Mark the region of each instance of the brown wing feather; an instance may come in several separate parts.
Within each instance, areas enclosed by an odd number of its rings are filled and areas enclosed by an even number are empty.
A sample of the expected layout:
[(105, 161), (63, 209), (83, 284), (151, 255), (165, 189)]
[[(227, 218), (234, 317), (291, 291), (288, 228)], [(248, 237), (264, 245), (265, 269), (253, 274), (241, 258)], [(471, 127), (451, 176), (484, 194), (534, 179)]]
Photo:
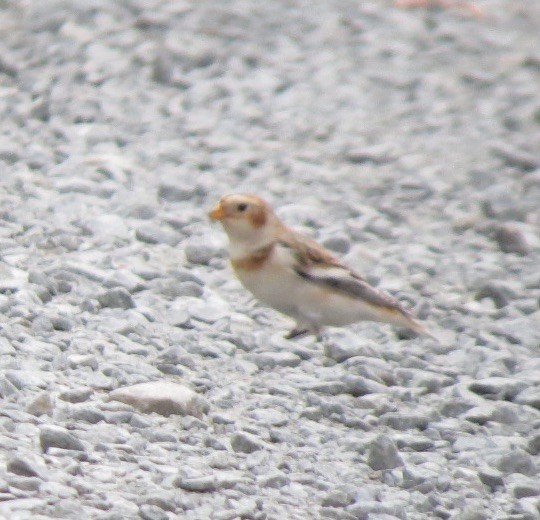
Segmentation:
[[(410, 316), (409, 312), (394, 298), (388, 294), (373, 287), (360, 275), (351, 270), (329, 251), (310, 238), (299, 234), (287, 228), (280, 237), (278, 243), (289, 248), (295, 253), (298, 264), (296, 271), (300, 276), (313, 282), (334, 289), (354, 298), (359, 298), (372, 305), (386, 308), (391, 311), (396, 311), (406, 316)], [(336, 274), (336, 268), (343, 270), (342, 276)], [(324, 271), (328, 267), (328, 274)]]
[(289, 228), (285, 228), (280, 235), (277, 242), (290, 249), (294, 252), (296, 259), (300, 265), (304, 266), (317, 265), (322, 268), (325, 265), (334, 267), (336, 266), (345, 267), (338, 258), (334, 256), (331, 252), (323, 247), (314, 240), (310, 238), (295, 232)]

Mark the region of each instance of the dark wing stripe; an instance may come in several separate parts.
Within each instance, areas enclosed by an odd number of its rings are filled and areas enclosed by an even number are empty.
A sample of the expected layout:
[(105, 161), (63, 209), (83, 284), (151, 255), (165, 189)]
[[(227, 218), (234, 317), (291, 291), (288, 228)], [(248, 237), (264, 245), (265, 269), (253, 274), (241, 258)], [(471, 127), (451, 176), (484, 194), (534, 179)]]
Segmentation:
[(353, 273), (344, 273), (348, 276), (342, 278), (335, 276), (313, 275), (300, 267), (296, 269), (297, 274), (303, 278), (319, 285), (328, 287), (341, 292), (347, 296), (359, 299), (371, 305), (385, 307), (389, 309), (395, 310), (407, 315), (409, 314), (401, 305), (398, 301), (389, 295), (376, 289), (371, 286), (360, 277), (357, 278)]

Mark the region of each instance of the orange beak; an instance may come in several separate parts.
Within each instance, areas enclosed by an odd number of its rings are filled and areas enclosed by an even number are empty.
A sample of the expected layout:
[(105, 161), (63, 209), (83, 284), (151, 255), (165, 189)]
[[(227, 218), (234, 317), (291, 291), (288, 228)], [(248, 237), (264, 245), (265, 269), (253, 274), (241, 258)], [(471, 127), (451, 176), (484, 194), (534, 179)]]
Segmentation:
[(220, 202), (213, 208), (213, 210), (209, 213), (209, 217), (213, 220), (221, 220), (225, 218), (225, 212)]

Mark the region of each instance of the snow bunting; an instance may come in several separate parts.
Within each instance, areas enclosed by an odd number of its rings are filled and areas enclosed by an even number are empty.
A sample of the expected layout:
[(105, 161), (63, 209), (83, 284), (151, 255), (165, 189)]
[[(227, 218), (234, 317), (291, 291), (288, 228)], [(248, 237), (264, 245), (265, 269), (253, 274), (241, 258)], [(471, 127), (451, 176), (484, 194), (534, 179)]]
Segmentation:
[(350, 269), (329, 251), (313, 240), (287, 227), (277, 216), (269, 204), (257, 195), (234, 194), (223, 197), (208, 215), (214, 220), (220, 221), (229, 238), (229, 250), (232, 267), (242, 284), (261, 302), (295, 319), (297, 325), (286, 337), (291, 338), (307, 333), (312, 333), (318, 336), (324, 326), (343, 326), (362, 320), (382, 322), (409, 329), (419, 334), (430, 335), (424, 326), (418, 321), (392, 296), (373, 287), (362, 277)]

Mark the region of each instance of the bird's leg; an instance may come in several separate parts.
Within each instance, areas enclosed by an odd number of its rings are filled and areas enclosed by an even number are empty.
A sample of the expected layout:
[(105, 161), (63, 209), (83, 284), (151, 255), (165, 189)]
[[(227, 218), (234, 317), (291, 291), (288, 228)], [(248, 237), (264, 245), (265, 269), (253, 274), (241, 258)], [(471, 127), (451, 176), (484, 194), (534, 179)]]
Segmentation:
[(312, 332), (315, 336), (318, 342), (322, 342), (324, 340), (323, 329), (317, 326), (315, 326), (312, 330)]
[(290, 332), (285, 335), (285, 339), (293, 339), (304, 335), (309, 333), (310, 329), (306, 327), (304, 327), (297, 325)]

